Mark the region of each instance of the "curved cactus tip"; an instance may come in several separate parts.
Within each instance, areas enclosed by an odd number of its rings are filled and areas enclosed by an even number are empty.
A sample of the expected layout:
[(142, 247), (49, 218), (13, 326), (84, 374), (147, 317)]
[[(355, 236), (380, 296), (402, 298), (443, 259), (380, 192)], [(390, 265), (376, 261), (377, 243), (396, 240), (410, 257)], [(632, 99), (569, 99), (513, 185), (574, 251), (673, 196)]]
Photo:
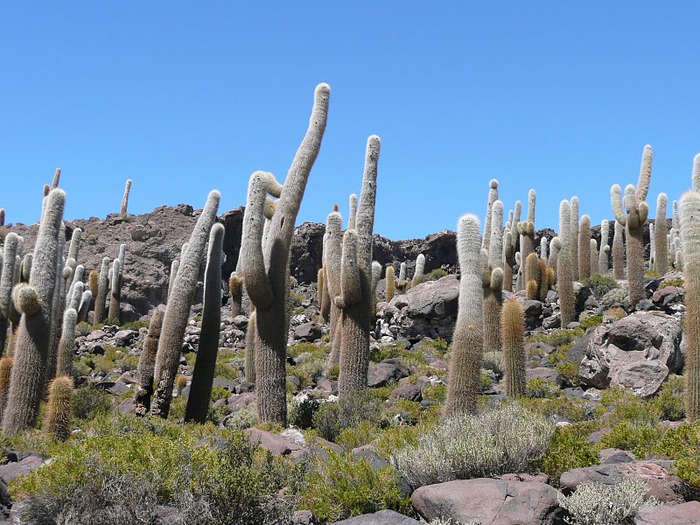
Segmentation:
[(19, 312), (31, 316), (39, 312), (41, 308), (41, 302), (37, 290), (33, 287), (25, 283), (17, 286), (14, 293), (14, 298), (15, 306)]
[(208, 199), (214, 199), (218, 201), (221, 197), (221, 195), (219, 191), (215, 189), (214, 189), (210, 191), (208, 195)]
[(499, 182), (498, 180), (494, 178), (495, 179), (491, 179), (489, 183), (489, 187), (492, 189), (497, 189), (499, 184)]
[(373, 134), (368, 137), (367, 142), (368, 146), (373, 145), (377, 144), (378, 146), (381, 141), (380, 137), (375, 134)]
[(321, 82), (316, 86), (315, 90), (315, 94), (317, 95), (326, 94), (326, 95), (330, 94), (331, 89), (329, 85), (330, 84), (324, 83), (326, 82)]
[(491, 274), (490, 289), (502, 289), (503, 285), (504, 277), (504, 271), (500, 268), (496, 268), (492, 270)]
[(18, 243), (19, 241), (19, 237), (15, 232), (11, 232), (6, 235), (5, 239), (5, 243), (7, 244), (11, 244)]
[(459, 218), (458, 227), (463, 227), (472, 226), (476, 225), (480, 229), (480, 222), (478, 218), (475, 214), (468, 213)]
[(628, 184), (625, 188), (625, 194), (631, 194), (635, 192), (635, 186), (632, 184)]
[(339, 206), (337, 203), (333, 205), (333, 212), (337, 212), (336, 213), (339, 211)]
[(662, 192), (658, 194), (657, 201), (657, 202), (661, 202), (663, 201), (667, 202), (668, 198), (666, 193)]
[(653, 147), (649, 144), (646, 144), (644, 147), (644, 151), (647, 152), (645, 151), (650, 151), (652, 148)]

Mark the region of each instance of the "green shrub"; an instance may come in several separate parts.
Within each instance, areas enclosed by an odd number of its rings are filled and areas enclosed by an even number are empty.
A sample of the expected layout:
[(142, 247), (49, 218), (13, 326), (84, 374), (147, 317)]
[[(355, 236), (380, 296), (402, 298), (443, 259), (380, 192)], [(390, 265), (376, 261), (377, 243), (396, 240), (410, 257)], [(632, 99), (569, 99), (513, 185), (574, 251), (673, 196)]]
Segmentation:
[(658, 445), (662, 437), (662, 432), (658, 427), (645, 423), (639, 423), (627, 420), (624, 420), (613, 426), (610, 433), (603, 435), (600, 443), (603, 448), (616, 448), (629, 451), (639, 458), (644, 458), (650, 454)]
[(627, 310), (630, 306), (629, 293), (625, 290), (621, 288), (616, 288), (611, 290), (604, 295), (600, 301), (603, 306), (608, 307), (619, 305)]
[(693, 488), (696, 492), (700, 492), (700, 421), (683, 424), (667, 430), (656, 447), (655, 453), (665, 456), (675, 461), (674, 470), (676, 474)]
[(323, 401), (312, 416), (312, 428), (316, 430), (320, 436), (329, 441), (335, 442), (342, 429), (340, 421), (340, 408), (337, 402)]
[(447, 271), (440, 268), (437, 268), (424, 275), (422, 282), (429, 281), (434, 281), (438, 280), (443, 277), (448, 275)]
[(585, 330), (599, 326), (603, 321), (603, 316), (599, 315), (594, 315), (585, 319), (580, 322), (581, 327)]
[(138, 321), (127, 322), (120, 328), (125, 329), (138, 331), (142, 328), (148, 328), (149, 324), (149, 321), (148, 321), (136, 320)]
[(578, 327), (571, 329), (561, 329), (555, 330), (548, 334), (542, 333), (535, 334), (527, 338), (526, 343), (537, 343), (539, 342), (547, 344), (556, 348), (566, 344), (571, 343), (586, 334), (582, 328)]
[(313, 417), (321, 404), (318, 399), (309, 398), (302, 401), (292, 403), (289, 412), (289, 421), (291, 425), (301, 429), (307, 429), (313, 427)]
[(661, 289), (670, 286), (679, 287), (683, 287), (684, 282), (682, 278), (676, 278), (672, 279), (667, 279), (660, 283), (658, 288)]
[(113, 406), (112, 399), (109, 394), (100, 388), (88, 385), (77, 389), (73, 393), (72, 404), (73, 414), (75, 418), (85, 420), (91, 420), (98, 416), (107, 414)]
[(600, 299), (608, 293), (609, 291), (618, 287), (617, 282), (613, 277), (600, 274), (601, 273), (595, 273), (581, 283), (590, 288), (597, 299)]
[(399, 487), (400, 477), (390, 465), (374, 469), (367, 457), (356, 458), (349, 452), (341, 454), (330, 452), (327, 459), (318, 461), (309, 476), (307, 485), (302, 491), (299, 508), (311, 510), (315, 516), (323, 522), (332, 522), (350, 517), (386, 509), (406, 513), (410, 512), (410, 498), (402, 493)]
[[(386, 427), (389, 423), (384, 417), (381, 389), (365, 389), (364, 391), (348, 399), (342, 399), (338, 402), (322, 402), (312, 417), (312, 427), (326, 440), (335, 441), (343, 429), (354, 427), (365, 421), (376, 427)], [(389, 387), (388, 390), (394, 387)]]
[(549, 476), (553, 485), (558, 486), (560, 477), (562, 473), (575, 468), (591, 466), (599, 463), (596, 447), (588, 442), (588, 435), (598, 429), (598, 424), (594, 422), (580, 422), (565, 426), (557, 427), (547, 449), (542, 457), (536, 464), (539, 468)]
[(529, 398), (525, 397), (518, 400), (522, 405), (531, 410), (541, 414), (546, 417), (555, 419), (561, 417), (571, 422), (582, 421), (589, 417), (589, 407), (584, 403), (580, 401), (571, 399), (566, 396), (557, 397)]
[(552, 399), (560, 396), (562, 392), (558, 385), (554, 381), (538, 377), (534, 377), (527, 381), (527, 396), (537, 398), (547, 398)]
[(380, 431), (380, 429), (368, 421), (364, 421), (355, 426), (342, 429), (336, 439), (336, 443), (347, 449), (351, 449), (368, 444), (375, 438)]
[(643, 504), (650, 505), (659, 505), (657, 501), (652, 498), (645, 501), (645, 495), (649, 489), (646, 483), (638, 478), (629, 478), (615, 485), (608, 485), (600, 483), (584, 483), (578, 486), (575, 492), (567, 497), (560, 498), (560, 506), (569, 512), (568, 523), (579, 525), (630, 525), (636, 512)]
[[(168, 505), (178, 508), (178, 518), (190, 523), (217, 524), (279, 523), (278, 518), (290, 513), (275, 496), (281, 487), (293, 484), (291, 478), (282, 480), (279, 472), (286, 472), (291, 476), (300, 476), (299, 470), (289, 463), (282, 467), (268, 458), (257, 455), (242, 433), (229, 432), (224, 435), (225, 444), (212, 447), (200, 436), (201, 430), (159, 422), (152, 425), (145, 422), (133, 422), (121, 417), (109, 422), (102, 421), (103, 427), (118, 432), (91, 436), (64, 445), (49, 464), (13, 482), (11, 489), (14, 498), (24, 503), (22, 517), (32, 523), (156, 523), (157, 505)], [(203, 430), (209, 435), (216, 431), (210, 426)], [(157, 432), (148, 433), (149, 426)]]
[(684, 389), (684, 381), (682, 376), (676, 375), (670, 375), (662, 385), (655, 397), (648, 401), (655, 407), (651, 410), (658, 411), (662, 420), (679, 421), (685, 418)]
[(466, 415), (445, 420), (442, 425), (423, 435), (416, 446), (410, 446), (397, 451), (390, 459), (410, 485), (415, 487), (457, 479), (467, 479), (479, 477), (488, 477), (509, 472), (521, 472), (527, 470), (531, 462), (538, 458), (545, 451), (554, 430), (553, 423), (541, 415), (526, 410), (515, 402), (475, 416)]
[(600, 405), (597, 409), (597, 415), (602, 417), (605, 423), (610, 426), (614, 426), (623, 421), (639, 424), (645, 424), (653, 426), (661, 420), (661, 409), (656, 405), (636, 396), (630, 391), (622, 387), (617, 386), (603, 390), (601, 394)]

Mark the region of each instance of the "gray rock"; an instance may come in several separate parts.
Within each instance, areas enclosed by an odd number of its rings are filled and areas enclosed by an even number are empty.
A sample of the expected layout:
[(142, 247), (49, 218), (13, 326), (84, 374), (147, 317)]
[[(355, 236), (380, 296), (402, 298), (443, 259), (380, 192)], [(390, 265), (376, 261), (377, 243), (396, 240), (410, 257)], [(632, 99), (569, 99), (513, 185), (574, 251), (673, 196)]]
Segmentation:
[(389, 398), (395, 399), (396, 398), (406, 399), (410, 401), (419, 402), (422, 400), (422, 395), (420, 386), (416, 384), (406, 384), (400, 386), (395, 389), (390, 393)]
[(680, 320), (659, 312), (636, 312), (610, 325), (601, 325), (585, 338), (585, 343), (581, 342), (572, 349), (573, 353), (582, 352), (583, 356), (579, 368), (579, 377), (582, 384), (602, 389), (611, 386), (622, 386), (643, 397), (647, 397), (655, 393), (669, 374), (680, 371), (682, 364), (682, 357), (680, 348), (681, 334)]
[(2, 465), (0, 465), (0, 480), (6, 484), (8, 484), (17, 477), (28, 473), (44, 465), (45, 461), (42, 457), (35, 455), (30, 455), (18, 462), (13, 462)]
[(383, 510), (378, 512), (354, 517), (336, 522), (331, 525), (420, 525), (420, 522), (391, 510)]
[(368, 376), (368, 386), (373, 387), (382, 387), (392, 381), (397, 381), (410, 375), (410, 370), (402, 363), (400, 359), (388, 358), (377, 364), (370, 364)]
[(314, 322), (309, 322), (298, 325), (294, 330), (294, 340), (300, 340), (310, 342), (314, 342), (321, 338), (322, 334), (322, 327)]
[(634, 525), (700, 525), (700, 502), (696, 501), (692, 501), (675, 505), (651, 507), (653, 506), (643, 506), (637, 513), (634, 520)]

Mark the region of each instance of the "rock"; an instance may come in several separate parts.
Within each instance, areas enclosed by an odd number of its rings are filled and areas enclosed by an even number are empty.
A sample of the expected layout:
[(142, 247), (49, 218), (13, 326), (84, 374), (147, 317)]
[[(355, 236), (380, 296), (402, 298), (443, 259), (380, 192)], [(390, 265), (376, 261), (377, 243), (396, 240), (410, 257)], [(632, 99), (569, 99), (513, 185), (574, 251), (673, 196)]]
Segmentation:
[(103, 339), (107, 337), (107, 333), (102, 330), (95, 330), (86, 336), (86, 340), (89, 342), (97, 341)]
[(638, 477), (642, 479), (648, 484), (650, 489), (648, 494), (665, 503), (682, 501), (682, 493), (683, 489), (682, 482), (678, 477), (669, 473), (673, 462), (661, 460), (639, 461), (627, 461), (618, 454), (615, 458), (623, 461), (606, 463), (596, 466), (578, 468), (563, 473), (560, 478), (560, 488), (565, 495), (573, 492), (581, 483), (596, 482), (611, 485), (616, 484), (630, 477)]
[(390, 393), (389, 398), (393, 399), (398, 398), (406, 399), (410, 401), (419, 402), (422, 400), (422, 395), (420, 386), (416, 384), (408, 384), (397, 387)]
[(247, 428), (244, 433), (251, 444), (256, 444), (260, 447), (276, 455), (288, 455), (295, 451), (300, 451), (303, 447), (290, 438), (255, 428)]
[(391, 510), (384, 510), (371, 514), (367, 514), (335, 522), (330, 525), (420, 525), (420, 522)]
[(312, 512), (307, 510), (300, 510), (294, 512), (292, 516), (292, 525), (315, 525), (316, 521), (315, 520)]
[(601, 325), (585, 337), (585, 347), (576, 344), (572, 349), (573, 353), (582, 352), (583, 356), (579, 369), (579, 378), (583, 384), (603, 389), (612, 386), (622, 386), (629, 389), (638, 396), (647, 397), (654, 394), (668, 375), (680, 371), (682, 366), (680, 321), (676, 318), (659, 312), (636, 312), (610, 325)]
[(368, 376), (368, 387), (382, 387), (392, 381), (397, 381), (402, 378), (410, 375), (410, 370), (402, 363), (400, 359), (392, 358), (388, 358), (377, 364), (370, 364)]
[(541, 325), (541, 317), (543, 309), (543, 303), (537, 300), (525, 300), (523, 306), (525, 317), (526, 322), (526, 326), (530, 329), (534, 329), (536, 327)]
[(138, 336), (139, 332), (135, 330), (119, 330), (114, 336), (115, 342), (117, 346), (125, 347), (129, 347), (135, 340)]
[(553, 525), (559, 513), (558, 500), (558, 491), (545, 483), (535, 482), (508, 481), (500, 479), (479, 478), (468, 480), (459, 480), (420, 487), (413, 494), (411, 498), (414, 508), (427, 522), (440, 517), (463, 523), (475, 522), (484, 525)]
[(321, 338), (322, 334), (322, 327), (316, 323), (312, 322), (309, 322), (298, 325), (294, 330), (294, 340), (301, 340), (309, 342), (314, 342)]
[(117, 410), (120, 414), (129, 414), (134, 413), (135, 409), (135, 404), (133, 398), (130, 397), (125, 399), (118, 405)]
[(700, 502), (696, 501), (687, 502), (675, 505), (661, 506), (644, 506), (639, 509), (634, 520), (634, 525), (700, 525)]
[(8, 484), (17, 477), (28, 473), (44, 465), (45, 461), (42, 457), (35, 455), (30, 455), (18, 462), (8, 463), (0, 466), (0, 480), (6, 484)]
[(563, 376), (556, 370), (551, 368), (543, 367), (537, 367), (537, 368), (526, 369), (526, 378), (529, 382), (530, 379), (538, 378), (551, 381), (558, 385), (560, 387), (564, 386), (565, 381)]

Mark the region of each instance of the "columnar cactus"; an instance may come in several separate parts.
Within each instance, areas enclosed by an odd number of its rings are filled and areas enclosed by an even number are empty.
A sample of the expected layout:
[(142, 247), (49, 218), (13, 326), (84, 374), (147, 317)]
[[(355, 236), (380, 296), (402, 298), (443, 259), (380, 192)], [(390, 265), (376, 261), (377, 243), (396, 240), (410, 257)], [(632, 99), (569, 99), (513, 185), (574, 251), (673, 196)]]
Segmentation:
[(457, 247), (461, 275), (458, 303), (458, 313), (453, 335), (452, 352), (449, 368), (445, 413), (447, 417), (468, 413), (475, 413), (477, 408), (477, 396), (480, 384), (480, 373), (482, 358), (483, 334), (482, 318), (483, 300), (480, 223), (476, 216), (468, 214), (459, 219), (457, 237)]
[(609, 221), (604, 219), (601, 223), (601, 239), (600, 248), (598, 256), (598, 272), (602, 275), (607, 275), (609, 271), (609, 255), (610, 251), (609, 242)]
[(341, 335), (339, 331), (340, 310), (335, 301), (341, 294), (341, 285), (340, 281), (342, 249), (342, 219), (337, 210), (330, 213), (327, 218), (326, 232), (324, 236), (323, 263), (326, 272), (330, 303), (330, 314), (331, 318), (330, 331), (331, 353), (329, 357), (329, 365), (334, 366), (339, 365)]
[(385, 289), (386, 303), (390, 302), (393, 298), (395, 294), (395, 273), (393, 265), (389, 265), (386, 269), (385, 284)]
[(492, 228), (491, 223), (492, 206), (498, 199), (498, 189), (499, 181), (496, 179), (491, 179), (489, 183), (489, 189), (485, 223), (484, 228), (484, 232), (482, 240), (482, 248), (489, 252)]
[(539, 294), (540, 280), (547, 277), (540, 275), (540, 268), (539, 259), (536, 253), (532, 252), (528, 256), (525, 262), (526, 275), (530, 278), (529, 279), (526, 284), (526, 290), (528, 299), (534, 300), (538, 300)]
[(369, 359), (369, 339), (371, 323), (372, 290), (371, 292), (372, 240), (376, 195), (376, 184), (380, 145), (380, 138), (375, 135), (368, 137), (363, 178), (355, 230), (346, 230), (343, 239), (343, 248), (341, 272), (341, 295), (336, 300), (336, 304), (340, 309), (340, 327), (341, 337), (339, 381), (339, 395), (342, 400), (347, 400), (356, 395), (367, 386)]
[(591, 232), (590, 217), (585, 213), (581, 218), (579, 227), (578, 244), (578, 261), (579, 279), (584, 280), (589, 278), (592, 270), (591, 261), (591, 242)]
[(591, 271), (593, 274), (597, 270), (599, 261), (598, 245), (595, 239), (591, 237), (590, 242), (590, 265)]
[(540, 258), (546, 261), (548, 258), (548, 240), (546, 236), (543, 236), (540, 241)]
[[(176, 259), (171, 262), (171, 265), (169, 279), (168, 293), (166, 299), (167, 304), (167, 298), (171, 297), (173, 287), (177, 274), (179, 267), (179, 261)], [(232, 273), (232, 277), (236, 273)]]
[(161, 306), (154, 310), (150, 320), (148, 330), (143, 346), (137, 369), (137, 377), (138, 383), (135, 390), (134, 399), (135, 414), (139, 416), (145, 416), (150, 410), (151, 399), (153, 392), (153, 388), (157, 351), (165, 312)]
[(4, 208), (0, 208), (0, 227), (4, 226), (5, 222), (5, 210)]
[(374, 320), (376, 316), (376, 309), (378, 300), (377, 295), (377, 290), (378, 284), (381, 278), (382, 266), (378, 261), (372, 261), (371, 272), (372, 273), (371, 280), (371, 295), (372, 299), (371, 318)]
[(349, 198), (349, 210), (348, 229), (356, 229), (357, 202), (357, 195), (353, 193)]
[(212, 227), (209, 240), (209, 248), (205, 273), (204, 300), (202, 315), (200, 340), (185, 414), (185, 421), (205, 422), (209, 405), (219, 344), (221, 316), (221, 301), (222, 297), (221, 282), (221, 269), (224, 233), (224, 226), (216, 222)]
[(331, 303), (327, 283), (325, 268), (321, 267), (318, 271), (317, 276), (317, 289), (320, 317), (320, 322), (324, 323), (329, 320), (330, 316)]
[(625, 256), (624, 255), (624, 240), (623, 238), (624, 226), (616, 220), (614, 224), (614, 230), (612, 251), (613, 267), (613, 277), (616, 279), (624, 279)]
[(64, 312), (63, 319), (63, 324), (60, 339), (58, 345), (57, 359), (56, 376), (72, 376), (73, 366), (73, 359), (75, 348), (76, 325), (78, 314), (75, 309), (70, 308)]
[(659, 193), (657, 200), (657, 206), (655, 224), (655, 236), (653, 249), (654, 251), (654, 268), (657, 273), (662, 276), (666, 274), (668, 270), (668, 226), (666, 217), (667, 205), (667, 197), (665, 193)]
[(12, 290), (15, 283), (15, 269), (19, 239), (18, 235), (10, 231), (5, 238), (4, 251), (2, 265), (2, 274), (0, 277), (0, 357), (4, 351), (10, 314)]
[(424, 276), (425, 264), (425, 257), (422, 253), (417, 256), (414, 275), (412, 281), (412, 286), (416, 286), (422, 282)]
[(485, 260), (482, 277), (484, 290), (483, 313), (483, 324), (484, 328), (483, 343), (484, 352), (498, 352), (501, 348), (501, 322), (502, 294), (504, 278), (502, 255), (503, 250), (502, 239), (503, 203), (498, 200), (493, 203), (491, 210), (491, 239), (488, 252), (482, 249), (482, 256)]
[(554, 237), (550, 244), (550, 250), (549, 257), (547, 262), (548, 266), (552, 268), (556, 276), (559, 255), (562, 245), (560, 237)]
[(87, 289), (83, 291), (80, 301), (78, 311), (78, 323), (86, 322), (88, 313), (91, 305), (93, 296), (91, 290)]
[(3, 422), (3, 432), (11, 435), (34, 425), (37, 419), (39, 406), (44, 393), (46, 366), (51, 343), (50, 339), (51, 311), (55, 289), (58, 251), (58, 240), (65, 203), (65, 193), (59, 189), (54, 189), (48, 195), (35, 246), (32, 271), (29, 284), (16, 288), (13, 298), (21, 317), (15, 343), (15, 362), (12, 372), (8, 402)]
[[(286, 348), (288, 321), (286, 311), (289, 288), (289, 269), (290, 251), (295, 222), (310, 172), (319, 151), (326, 124), (330, 89), (327, 84), (321, 84), (316, 88), (314, 105), (308, 130), (291, 166), (283, 187), (270, 181), (271, 175), (256, 171), (251, 178), (244, 218), (244, 235), (241, 248), (243, 281), (250, 299), (256, 310), (257, 349), (256, 356), (256, 387), (258, 415), (261, 421), (272, 421), (286, 426), (287, 420), (286, 401)], [(264, 213), (265, 201), (268, 193), (280, 197), (268, 228), (267, 239), (263, 246)]]
[(215, 221), (221, 194), (213, 189), (209, 194), (206, 203), (191, 235), (187, 251), (181, 261), (172, 296), (168, 301), (159, 342), (157, 360), (161, 362), (156, 379), (157, 386), (154, 393), (151, 413), (164, 418), (168, 417), (174, 382), (177, 374), (184, 333), (186, 328), (192, 302), (196, 288), (200, 265), (209, 233)]
[(111, 294), (110, 292), (109, 311), (108, 318), (114, 323), (119, 324), (120, 318), (120, 305), (122, 281), (122, 270), (120, 258), (114, 260), (112, 267)]
[(650, 183), (652, 162), (652, 150), (648, 144), (644, 149), (638, 182), (637, 186), (629, 185), (625, 188), (624, 205), (626, 213), (623, 209), (623, 203), (620, 186), (616, 184), (611, 188), (611, 205), (617, 221), (626, 227), (627, 245), (627, 277), (629, 285), (630, 301), (632, 305), (636, 305), (644, 296), (644, 248), (643, 233), (648, 214), (648, 206), (645, 200)]
[(7, 403), (11, 374), (13, 363), (13, 357), (7, 355), (0, 358), (0, 420), (2, 420)]
[(73, 259), (77, 261), (78, 257), (79, 250), (82, 237), (82, 228), (75, 228), (73, 231), (69, 248), (68, 257)]
[(526, 356), (524, 342), (525, 320), (523, 307), (517, 299), (510, 299), (503, 304), (502, 319), (502, 331), (504, 367), (504, 380), (507, 396), (513, 398), (525, 395), (526, 389)]
[(124, 192), (123, 197), (121, 204), (120, 214), (122, 219), (126, 219), (128, 214), (128, 202), (132, 183), (132, 179), (127, 179)]
[(503, 262), (504, 282), (503, 288), (507, 291), (513, 291), (513, 268), (516, 262), (515, 259), (516, 249), (512, 231), (506, 227), (503, 234), (503, 254), (502, 258)]
[(58, 441), (65, 441), (71, 434), (70, 421), (72, 410), (73, 382), (68, 376), (60, 376), (53, 380), (49, 387), (49, 393), (46, 418), (44, 430), (48, 434), (53, 435)]
[(256, 315), (254, 309), (249, 316), (245, 340), (245, 349), (244, 374), (247, 382), (254, 384), (256, 381), (256, 371), (255, 360), (257, 339), (256, 322)]
[[(518, 224), (518, 231), (520, 235), (520, 249), (521, 259), (524, 263), (529, 255), (535, 251), (535, 216), (536, 196), (535, 189), (530, 189), (528, 196), (528, 216), (527, 221)], [(530, 278), (525, 271), (523, 274), (523, 282), (526, 285)]]
[(681, 233), (684, 264), (683, 271), (685, 294), (685, 308), (684, 335), (686, 342), (685, 369), (685, 400), (686, 416), (690, 422), (700, 420), (700, 194), (696, 191), (689, 191), (682, 196), (680, 203), (680, 229)]
[(108, 276), (110, 261), (109, 257), (103, 257), (98, 282), (98, 290), (95, 301), (94, 321), (95, 325), (102, 323), (105, 318), (105, 311), (108, 287), (109, 280)]
[(579, 200), (577, 196), (572, 196), (570, 203), (570, 209), (571, 217), (570, 230), (569, 228), (571, 239), (571, 260), (573, 267), (573, 281), (579, 281), (579, 268), (578, 249), (579, 245), (578, 241), (579, 233)]
[[(693, 160), (692, 183), (692, 187), (694, 191), (700, 191), (700, 154), (696, 154)], [(674, 203), (675, 205), (675, 200)]]
[(570, 234), (571, 222), (571, 210), (568, 200), (563, 200), (560, 205), (560, 215), (559, 236), (562, 244), (559, 255), (557, 266), (557, 281), (560, 305), (561, 328), (564, 328), (571, 322), (575, 320), (575, 299), (573, 287), (573, 266), (571, 262), (571, 248), (573, 240)]
[(88, 287), (91, 292), (93, 297), (97, 296), (98, 291), (99, 271), (93, 268), (89, 273), (88, 278)]

